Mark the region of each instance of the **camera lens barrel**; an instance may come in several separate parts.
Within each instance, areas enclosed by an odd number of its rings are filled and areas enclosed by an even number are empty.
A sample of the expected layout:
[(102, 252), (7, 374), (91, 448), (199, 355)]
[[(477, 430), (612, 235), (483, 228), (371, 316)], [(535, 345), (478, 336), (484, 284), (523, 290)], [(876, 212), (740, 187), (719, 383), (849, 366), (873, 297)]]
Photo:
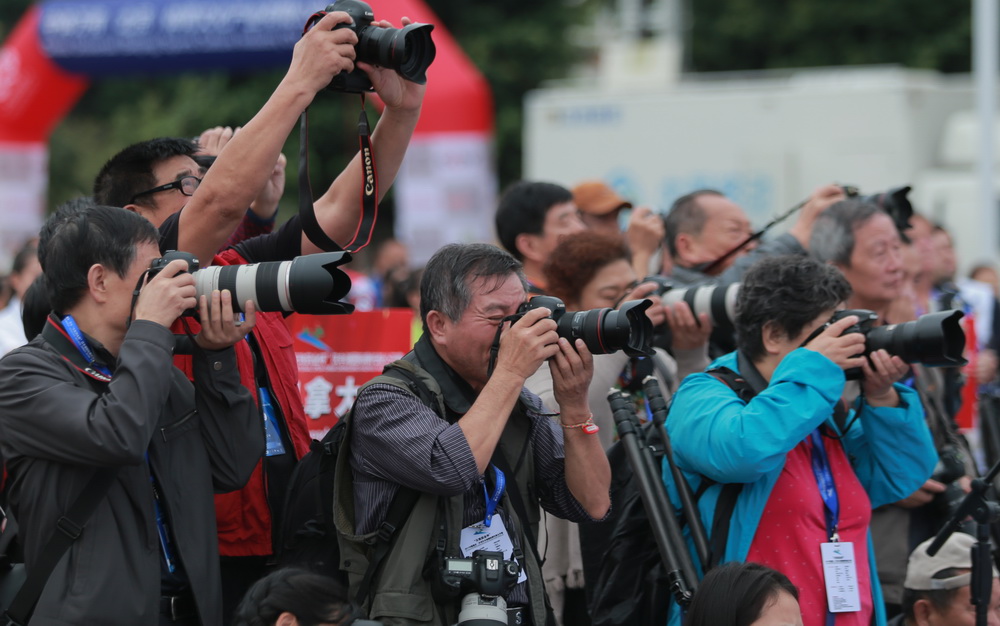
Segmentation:
[(346, 252), (331, 252), (297, 257), (291, 261), (269, 262), (243, 265), (213, 266), (195, 272), (197, 296), (211, 294), (214, 289), (222, 290), (227, 289), (233, 294), (233, 309), (241, 312), (246, 301), (252, 301), (258, 311), (293, 312), (312, 314), (345, 314), (353, 311), (353, 305), (338, 301), (350, 292), (351, 282), (347, 274), (337, 269), (339, 265), (350, 261), (350, 254)]
[(733, 330), (736, 317), (736, 302), (740, 287), (740, 283), (731, 283), (727, 285), (717, 285), (697, 286), (684, 289), (672, 289), (666, 292), (662, 297), (664, 304), (673, 305), (683, 301), (687, 303), (696, 317), (702, 313), (707, 313), (711, 322), (714, 327), (729, 330)]
[(916, 320), (903, 323), (873, 328), (866, 333), (866, 352), (884, 349), (892, 355), (898, 356), (907, 363), (918, 363), (928, 366), (961, 366), (967, 362), (962, 356), (965, 346), (965, 335), (960, 323), (964, 313), (959, 310), (951, 310), (923, 315)]

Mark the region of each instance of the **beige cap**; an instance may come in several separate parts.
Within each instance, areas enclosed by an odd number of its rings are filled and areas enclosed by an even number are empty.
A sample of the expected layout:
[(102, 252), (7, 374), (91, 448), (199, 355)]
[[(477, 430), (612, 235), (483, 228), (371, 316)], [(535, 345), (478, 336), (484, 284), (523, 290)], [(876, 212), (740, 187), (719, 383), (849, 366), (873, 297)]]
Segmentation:
[(583, 213), (596, 216), (602, 216), (622, 208), (631, 208), (632, 204), (623, 198), (606, 184), (600, 181), (593, 180), (581, 182), (572, 189), (573, 199), (579, 210)]
[[(945, 542), (934, 556), (927, 555), (927, 550), (934, 538), (922, 542), (910, 555), (904, 583), (904, 588), (916, 591), (947, 590), (969, 585), (971, 580), (971, 573), (965, 573), (946, 578), (934, 578), (935, 574), (948, 569), (959, 569), (972, 570), (971, 550), (976, 541), (973, 536), (960, 532), (954, 532)], [(993, 566), (993, 578), (1000, 577), (996, 568)]]

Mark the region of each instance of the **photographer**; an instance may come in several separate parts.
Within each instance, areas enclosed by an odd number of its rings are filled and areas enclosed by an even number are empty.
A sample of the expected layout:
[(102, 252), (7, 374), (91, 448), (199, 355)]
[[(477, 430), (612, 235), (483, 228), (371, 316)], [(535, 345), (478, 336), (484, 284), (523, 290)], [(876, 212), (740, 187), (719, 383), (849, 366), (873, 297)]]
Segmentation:
[[(886, 623), (872, 557), (866, 558), (871, 508), (910, 495), (930, 474), (937, 458), (915, 392), (895, 383), (908, 371), (904, 361), (879, 349), (864, 358), (865, 334), (848, 331), (859, 319), (852, 315), (830, 323), (831, 317), (850, 295), (850, 287), (837, 270), (807, 257), (776, 257), (761, 260), (746, 274), (737, 302), (737, 351), (712, 363), (737, 372), (755, 392), (749, 400), (711, 373), (689, 375), (675, 395), (667, 425), (676, 461), (696, 491), (705, 480), (712, 481), (699, 501), (699, 510), (713, 546), (725, 546), (721, 554), (712, 554), (717, 561), (754, 561), (782, 571), (799, 589), (804, 624), (818, 626), (828, 622), (822, 553), (833, 543), (854, 552), (851, 577), (858, 592), (856, 598), (833, 596), (849, 610), (836, 613), (836, 625)], [(845, 384), (845, 369), (862, 368), (862, 394), (848, 410), (840, 401)], [(726, 500), (733, 506), (728, 519), (716, 506)], [(727, 535), (718, 537), (728, 520)]]
[[(353, 529), (337, 527), (343, 535), (362, 535), (377, 532), (393, 502), (408, 490), (420, 494), (373, 582), (370, 595), (360, 599), (371, 618), (387, 624), (452, 624), (458, 615), (459, 598), (434, 596), (444, 558), (464, 556), (458, 535), (483, 531), (487, 507), (499, 503), (488, 530), (504, 535), (527, 578), (506, 593), (508, 608), (521, 615), (510, 622), (545, 626), (549, 610), (534, 545), (539, 523), (539, 504), (550, 513), (575, 521), (599, 520), (609, 511), (610, 470), (587, 407), (587, 392), (592, 373), (592, 356), (581, 339), (573, 344), (558, 336), (548, 308), (531, 309), (513, 323), (507, 318), (516, 314), (528, 295), (520, 265), (509, 253), (485, 244), (451, 244), (438, 251), (427, 264), (421, 285), (421, 314), (425, 332), (409, 354), (386, 369), (411, 372), (414, 385), (394, 384), (385, 374), (359, 392), (349, 423), (349, 451), (353, 482)], [(547, 359), (551, 365), (555, 396), (561, 411), (558, 425), (545, 411), (540, 400), (524, 388), (524, 381)], [(490, 374), (491, 346), (500, 332), (495, 366)], [(425, 404), (412, 388), (428, 390), (434, 401)], [(334, 507), (347, 510), (340, 490)], [(352, 579), (351, 597), (358, 591), (359, 576)]]
[[(607, 399), (609, 388), (622, 390), (632, 398), (642, 419), (646, 420), (647, 413), (643, 382), (647, 376), (655, 376), (667, 398), (680, 379), (707, 366), (707, 339), (711, 329), (707, 314), (703, 314), (699, 328), (687, 304), (682, 302), (672, 307), (664, 306), (653, 292), (656, 285), (651, 282), (638, 284), (629, 249), (622, 234), (588, 230), (560, 242), (543, 268), (550, 294), (564, 300), (568, 311), (584, 311), (607, 308), (618, 309), (626, 300), (649, 299), (654, 303), (645, 313), (656, 326), (670, 325), (676, 358), (657, 347), (655, 357), (631, 357), (623, 351), (593, 355), (594, 375), (588, 391), (588, 404), (595, 423), (601, 428), (597, 434), (605, 450), (617, 440), (615, 424)], [(572, 624), (572, 610), (584, 606), (582, 601), (570, 602), (572, 593), (566, 595), (567, 603), (563, 604), (564, 588), (581, 589), (584, 585), (579, 530), (575, 524), (548, 515), (545, 520), (545, 533), (540, 539), (539, 551), (546, 555), (543, 571), (549, 596), (553, 599), (558, 624)], [(525, 387), (540, 397), (547, 407), (557, 409), (553, 381), (548, 363), (544, 363), (525, 383)]]
[[(219, 624), (222, 617), (213, 493), (239, 489), (245, 483), (265, 446), (252, 396), (238, 384), (233, 346), (255, 325), (252, 305), (242, 326), (234, 323), (229, 292), (196, 301), (194, 279), (180, 260), (169, 264), (132, 296), (152, 261), (159, 257), (156, 230), (147, 220), (116, 207), (67, 207), (50, 217), (42, 231), (39, 254), (54, 310), (38, 338), (0, 359), (0, 445), (11, 479), (11, 504), (20, 524), (28, 574), (44, 559), (59, 521), (84, 490), (92, 491), (94, 474), (110, 474), (111, 482), (90, 518), (72, 520), (86, 527), (49, 576), (31, 622), (50, 624)], [(168, 328), (187, 308), (199, 307), (203, 326), (196, 339), (194, 386), (172, 365), (174, 338)]]
[[(215, 255), (240, 222), (251, 202), (271, 179), (284, 141), (306, 105), (342, 71), (354, 70), (358, 37), (352, 29), (341, 27), (352, 22), (347, 13), (336, 11), (326, 15), (296, 43), (289, 71), (259, 113), (230, 139), (206, 173), (203, 182), (197, 185), (198, 164), (192, 159), (194, 144), (184, 139), (156, 139), (128, 147), (107, 162), (95, 180), (96, 201), (125, 207), (146, 217), (160, 229), (160, 251), (179, 250), (193, 253), (206, 265), (233, 265), (290, 260), (301, 255), (322, 252), (305, 234), (298, 215), (292, 218), (273, 233), (248, 240)], [(298, 378), (292, 338), (279, 311), (259, 314), (257, 328), (237, 348), (241, 380), (260, 398), (261, 421), (273, 425), (273, 444), (243, 491), (218, 497), (219, 535), (227, 620), (250, 584), (265, 574), (276, 551), (283, 503), (288, 481), (297, 459), (309, 450), (308, 421), (297, 384)], [(386, 107), (371, 137), (378, 165), (378, 192), (384, 195), (395, 177), (420, 114), (425, 87), (403, 79), (396, 71), (360, 63)], [(314, 204), (315, 219), (330, 238), (345, 244), (353, 237), (361, 210), (363, 164), (359, 153)], [(186, 358), (178, 365), (191, 373)], [(388, 21), (375, 24), (389, 28)]]
[(547, 290), (542, 271), (543, 266), (560, 240), (584, 231), (586, 227), (583, 222), (571, 191), (554, 183), (521, 180), (513, 183), (505, 189), (500, 198), (495, 216), (497, 238), (501, 245), (522, 264), (528, 283), (529, 292), (533, 295), (546, 294)]
[(670, 276), (675, 285), (684, 287), (708, 283), (724, 285), (738, 281), (754, 262), (767, 256), (807, 253), (810, 246), (810, 238), (816, 219), (831, 205), (844, 197), (843, 187), (831, 184), (817, 188), (802, 209), (796, 222), (788, 232), (765, 242), (750, 244), (707, 272), (707, 267), (738, 246), (752, 234), (751, 224), (744, 209), (718, 191), (707, 189), (695, 191), (679, 198), (674, 202), (665, 219), (667, 247), (673, 261), (673, 270)]

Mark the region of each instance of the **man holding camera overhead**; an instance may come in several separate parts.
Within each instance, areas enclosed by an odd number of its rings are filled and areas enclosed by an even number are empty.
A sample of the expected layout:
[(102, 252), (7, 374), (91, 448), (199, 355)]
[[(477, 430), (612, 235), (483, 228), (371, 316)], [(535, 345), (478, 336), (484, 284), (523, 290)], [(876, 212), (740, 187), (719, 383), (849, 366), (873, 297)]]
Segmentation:
[[(780, 570), (799, 588), (803, 623), (809, 626), (886, 623), (869, 540), (871, 508), (910, 495), (931, 474), (936, 456), (917, 395), (897, 382), (908, 371), (905, 362), (881, 349), (862, 357), (867, 337), (856, 328), (857, 315), (834, 315), (850, 297), (850, 285), (836, 269), (805, 256), (763, 258), (746, 273), (737, 301), (737, 351), (718, 359), (707, 372), (688, 376), (675, 395), (667, 425), (677, 465), (684, 471), (693, 489), (706, 488), (697, 506), (710, 536), (713, 563), (753, 561)], [(862, 395), (848, 410), (841, 401), (847, 370), (862, 369)]]
[[(313, 98), (343, 72), (363, 70), (386, 107), (370, 139), (378, 168), (379, 195), (384, 194), (396, 175), (420, 114), (425, 86), (405, 79), (392, 69), (356, 62), (358, 38), (351, 16), (341, 10), (327, 13), (297, 42), (288, 71), (261, 111), (230, 139), (200, 182), (198, 164), (191, 158), (196, 146), (186, 139), (156, 139), (128, 147), (108, 161), (96, 178), (94, 195), (98, 202), (124, 207), (146, 217), (161, 230), (160, 249), (192, 252), (203, 264), (230, 265), (287, 260), (323, 251), (305, 233), (297, 215), (273, 233), (254, 238), (216, 255), (271, 176), (287, 136)], [(262, 421), (272, 434), (266, 454), (244, 490), (216, 498), (227, 617), (250, 584), (267, 572), (277, 551), (278, 525), (286, 486), (296, 460), (308, 451), (310, 438), (299, 389), (293, 342), (280, 312), (259, 313), (256, 329), (236, 347), (242, 382), (258, 396)], [(365, 165), (359, 153), (314, 204), (315, 219), (329, 238), (344, 244), (352, 238), (359, 222)], [(374, 25), (387, 29), (391, 24), (382, 20)]]
[[(347, 446), (352, 476), (337, 475), (335, 514), (340, 532), (362, 546), (361, 536), (376, 537), (388, 521), (396, 530), (367, 590), (361, 583), (366, 569), (350, 569), (352, 590), (371, 618), (394, 625), (455, 623), (462, 595), (472, 591), (467, 585), (447, 585), (442, 578), (447, 559), (469, 557), (485, 538), (518, 563), (523, 574), (505, 596), (511, 623), (545, 625), (549, 611), (535, 547), (540, 505), (552, 514), (575, 521), (603, 519), (609, 509), (610, 470), (588, 409), (587, 394), (593, 366), (592, 356), (583, 341), (560, 337), (548, 309), (538, 308), (519, 313), (528, 293), (519, 261), (497, 247), (481, 244), (451, 244), (438, 251), (427, 264), (421, 285), (421, 315), (425, 332), (412, 351), (361, 390), (349, 419)], [(541, 401), (522, 386), (544, 360), (549, 360), (560, 414), (557, 423), (545, 412)], [(410, 499), (401, 517), (394, 512), (404, 498)]]
[[(53, 309), (39, 337), (0, 360), (0, 439), (10, 478), (10, 495), (25, 550), (26, 571), (48, 575), (30, 623), (60, 625), (97, 624), (220, 624), (223, 614), (212, 494), (242, 488), (260, 457), (265, 442), (251, 394), (238, 383), (233, 347), (255, 323), (252, 306), (243, 325), (235, 325), (230, 294), (217, 292), (196, 301), (194, 279), (180, 260), (168, 264), (151, 280), (144, 275), (159, 254), (156, 229), (145, 219), (117, 208), (94, 206), (84, 208), (66, 207), (50, 217), (42, 231), (39, 251)], [(172, 365), (174, 338), (168, 327), (188, 308), (200, 309), (202, 324), (192, 361), (196, 375), (194, 385)], [(57, 537), (79, 531), (65, 553), (54, 550)], [(84, 497), (93, 502), (89, 516), (76, 505)], [(53, 557), (59, 560), (48, 573), (43, 564)]]

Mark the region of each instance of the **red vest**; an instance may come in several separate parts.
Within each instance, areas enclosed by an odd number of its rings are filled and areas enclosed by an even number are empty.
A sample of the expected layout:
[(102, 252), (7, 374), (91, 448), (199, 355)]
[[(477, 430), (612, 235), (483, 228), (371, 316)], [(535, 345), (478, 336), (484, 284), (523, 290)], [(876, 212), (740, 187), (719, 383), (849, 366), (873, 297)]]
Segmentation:
[[(298, 385), (298, 372), (292, 337), (280, 312), (259, 313), (253, 334), (261, 348), (264, 364), (273, 393), (273, 401), (278, 405), (297, 458), (301, 458), (309, 449), (311, 439)], [(225, 556), (263, 556), (272, 554), (271, 515), (266, 495), (266, 482), (262, 468), (262, 463), (258, 463), (246, 486), (239, 491), (215, 496), (220, 555)], [(255, 399), (259, 402), (253, 371), (253, 357), (248, 343), (242, 340), (235, 347), (242, 384), (253, 392)], [(239, 265), (248, 262), (233, 249), (229, 249), (214, 257), (213, 265)], [(178, 355), (174, 358), (176, 366), (192, 377), (191, 356)], [(196, 321), (187, 319), (192, 333), (197, 333), (200, 328)], [(171, 329), (176, 333), (185, 332), (179, 320)]]

